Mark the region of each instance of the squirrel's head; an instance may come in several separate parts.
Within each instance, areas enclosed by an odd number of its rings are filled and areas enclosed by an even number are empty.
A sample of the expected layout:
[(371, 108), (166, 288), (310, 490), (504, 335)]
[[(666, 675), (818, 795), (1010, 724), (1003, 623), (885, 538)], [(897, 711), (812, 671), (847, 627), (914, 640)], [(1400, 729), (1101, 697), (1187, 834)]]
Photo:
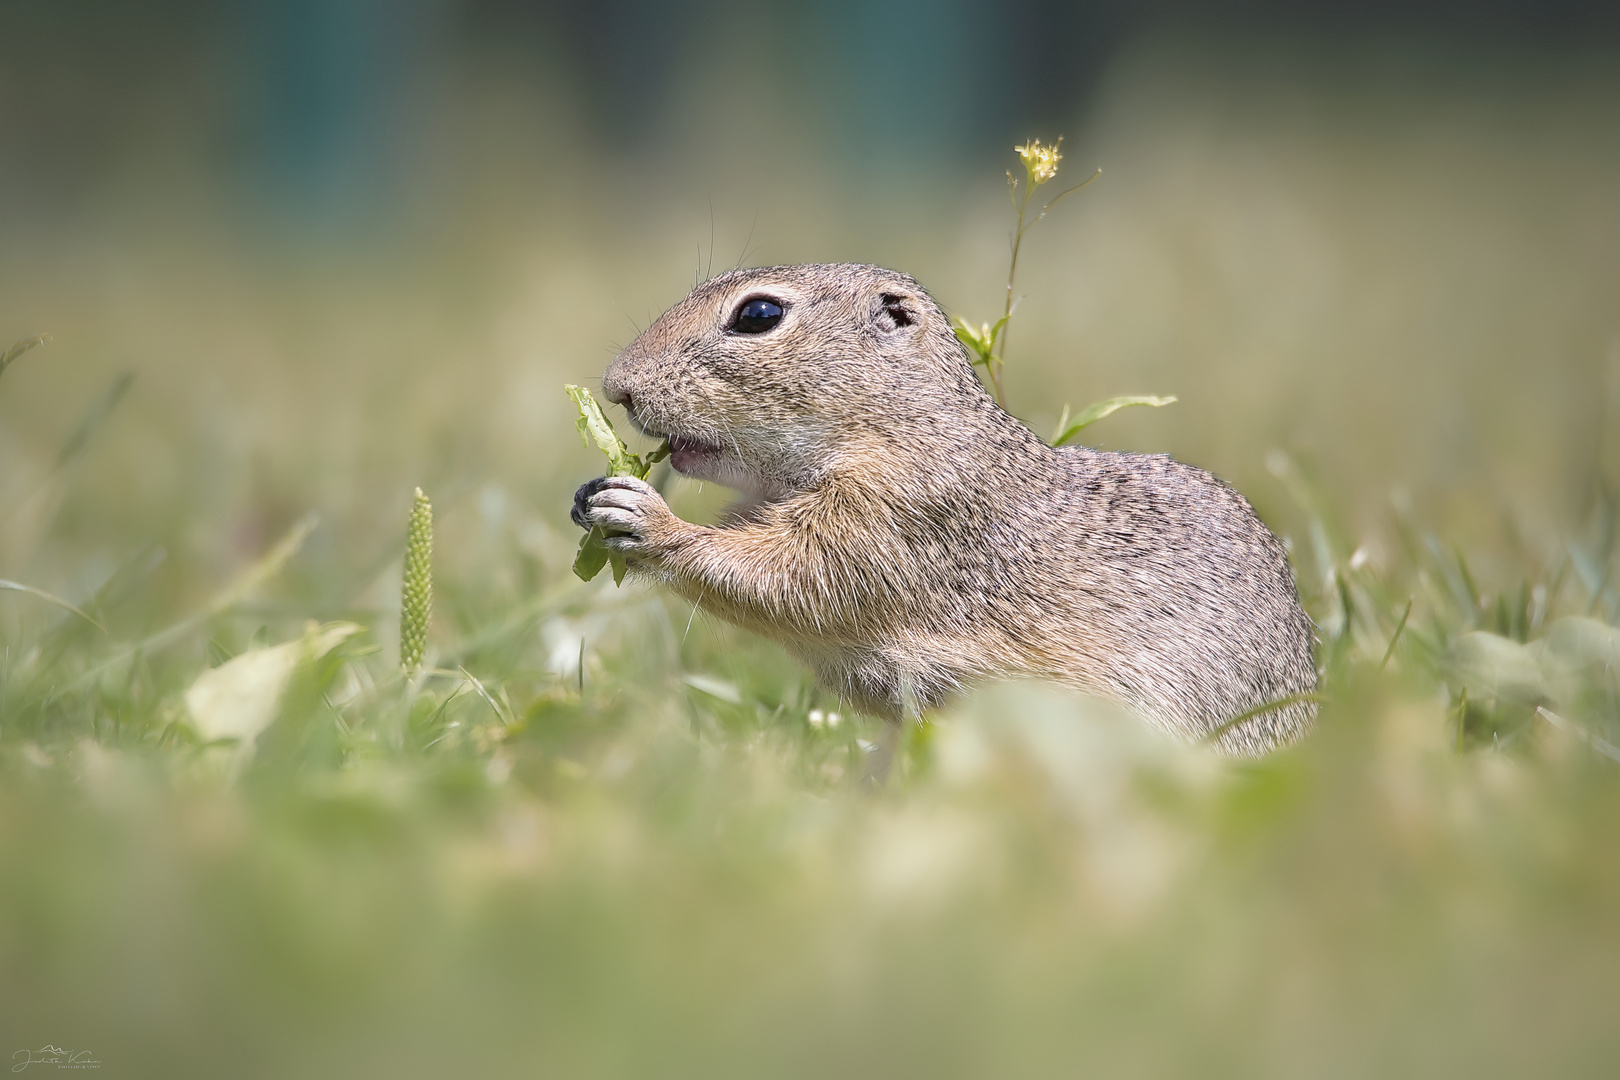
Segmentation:
[(929, 444), (942, 417), (961, 414), (946, 398), (988, 400), (940, 308), (913, 278), (873, 266), (839, 263), (739, 270), (708, 280), (658, 319), (610, 365), (601, 383), (607, 399), (625, 407), (633, 422), (649, 435), (669, 437), (675, 470), (770, 499), (809, 486), (840, 463)]

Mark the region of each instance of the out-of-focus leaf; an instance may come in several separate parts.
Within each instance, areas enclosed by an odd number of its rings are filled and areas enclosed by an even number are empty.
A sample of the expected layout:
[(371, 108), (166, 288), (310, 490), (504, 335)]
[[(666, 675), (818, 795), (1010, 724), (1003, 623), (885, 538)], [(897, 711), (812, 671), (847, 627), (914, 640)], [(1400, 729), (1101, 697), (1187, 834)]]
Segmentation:
[(1096, 402), (1082, 410), (1071, 419), (1068, 406), (1065, 406), (1051, 445), (1055, 447), (1063, 445), (1088, 426), (1125, 407), (1136, 406), (1162, 407), (1176, 402), (1178, 398), (1174, 396), (1133, 396), (1127, 395)]
[(1620, 670), (1620, 630), (1592, 618), (1569, 616), (1553, 621), (1545, 636), (1532, 645), (1540, 665), (1544, 684), (1552, 698), (1566, 706), (1572, 706), (1587, 694), (1594, 692), (1607, 697)]
[(363, 628), (353, 623), (341, 622), (319, 627), (312, 623), (301, 638), (273, 646), (250, 650), (199, 676), (183, 696), (196, 731), (208, 740), (235, 739), (237, 744), (233, 760), (238, 765), (252, 756), (257, 738), (275, 718), (284, 692), (300, 666), (317, 661)]
[(1483, 630), (1462, 634), (1446, 655), (1445, 666), (1451, 678), (1466, 687), (1471, 698), (1503, 700), (1526, 704), (1537, 704), (1547, 699), (1547, 689), (1537, 649)]
[(1593, 618), (1574, 616), (1567, 616), (1553, 621), (1544, 637), (1539, 640), (1543, 662), (1565, 666), (1594, 667), (1620, 667), (1620, 630)]

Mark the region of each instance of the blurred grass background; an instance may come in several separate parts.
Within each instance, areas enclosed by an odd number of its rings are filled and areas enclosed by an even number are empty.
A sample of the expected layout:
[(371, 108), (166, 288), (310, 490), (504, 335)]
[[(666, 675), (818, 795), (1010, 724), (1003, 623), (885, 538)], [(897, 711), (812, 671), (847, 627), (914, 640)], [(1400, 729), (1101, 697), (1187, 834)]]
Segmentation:
[[(1612, 645), (1587, 624), (1581, 646), (1548, 644), (1561, 615), (1616, 622), (1613, 423), (1620, 393), (1620, 23), (1579, 4), (1010, 4), (527, 4), (440, 0), (0, 5), (0, 337), (54, 336), (0, 375), (0, 574), (82, 606), (106, 631), (23, 592), (0, 595), (0, 1049), (87, 1047), (116, 1075), (805, 1075), (930, 1072), (942, 1075), (1610, 1075), (1618, 1060), (1616, 768), (1601, 748), (1620, 741)], [(1045, 433), (1062, 407), (1122, 393), (1178, 394), (1174, 407), (1123, 412), (1086, 433), (1106, 447), (1170, 452), (1232, 480), (1291, 543), (1329, 673), (1323, 732), (1298, 751), (1246, 767), (1144, 742), (1094, 706), (1016, 689), (991, 692), (908, 738), (884, 792), (860, 792), (872, 723), (846, 716), (779, 652), (644, 590), (575, 585), (567, 497), (602, 464), (578, 443), (563, 382), (585, 383), (699, 275), (743, 262), (872, 261), (915, 274), (955, 316), (997, 315), (1010, 219), (1002, 178), (1015, 141), (1061, 134), (1066, 177), (1105, 172), (1028, 237), (1006, 375), (1013, 409)], [(369, 630), (299, 676), (249, 767), (231, 781), (189, 721), (183, 693), (207, 669), (335, 618)], [(435, 675), (410, 692), (393, 677), (403, 525), (417, 484), (437, 508)], [(321, 523), (280, 571), (226, 606), (212, 603), (312, 510)], [(721, 494), (676, 484), (677, 510), (711, 514)]]

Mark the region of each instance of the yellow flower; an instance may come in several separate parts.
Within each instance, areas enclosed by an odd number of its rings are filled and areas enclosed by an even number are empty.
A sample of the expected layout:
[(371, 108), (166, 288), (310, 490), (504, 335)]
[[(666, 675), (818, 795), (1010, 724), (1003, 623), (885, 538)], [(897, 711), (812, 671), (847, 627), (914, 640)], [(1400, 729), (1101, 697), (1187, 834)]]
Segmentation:
[(1044, 146), (1036, 139), (1030, 138), (1026, 145), (1013, 148), (1019, 155), (1026, 169), (1029, 181), (1033, 185), (1043, 184), (1056, 176), (1061, 155), (1059, 151), (1062, 140), (1061, 135), (1056, 144)]

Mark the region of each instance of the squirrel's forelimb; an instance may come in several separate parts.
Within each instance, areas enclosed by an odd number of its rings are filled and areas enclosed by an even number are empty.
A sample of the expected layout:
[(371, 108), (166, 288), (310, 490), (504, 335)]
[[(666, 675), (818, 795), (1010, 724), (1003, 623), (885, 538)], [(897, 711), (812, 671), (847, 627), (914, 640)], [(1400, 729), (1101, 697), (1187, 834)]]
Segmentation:
[(902, 538), (892, 528), (883, 528), (884, 505), (847, 486), (832, 486), (759, 508), (744, 519), (722, 526), (697, 526), (676, 516), (659, 493), (643, 481), (622, 477), (601, 479), (581, 489), (581, 514), (586, 521), (623, 534), (608, 538), (607, 545), (627, 556), (632, 570), (653, 575), (684, 596), (732, 622), (775, 630), (790, 626), (818, 638), (848, 643), (869, 639), (881, 624), (891, 622), (908, 591)]
[(643, 481), (620, 477), (594, 481), (580, 489), (575, 516), (581, 523), (619, 532), (604, 542), (627, 558), (632, 572), (647, 574), (717, 617), (775, 639), (808, 663), (853, 706), (896, 719), (909, 709), (930, 708), (961, 687), (963, 675), (1018, 670), (1020, 652), (994, 624), (967, 624), (926, 601), (938, 592), (928, 572), (929, 546), (922, 521), (906, 521), (893, 494), (886, 499), (856, 480), (831, 479), (809, 492), (751, 510), (748, 515), (718, 526), (695, 525), (677, 517), (657, 491)]

